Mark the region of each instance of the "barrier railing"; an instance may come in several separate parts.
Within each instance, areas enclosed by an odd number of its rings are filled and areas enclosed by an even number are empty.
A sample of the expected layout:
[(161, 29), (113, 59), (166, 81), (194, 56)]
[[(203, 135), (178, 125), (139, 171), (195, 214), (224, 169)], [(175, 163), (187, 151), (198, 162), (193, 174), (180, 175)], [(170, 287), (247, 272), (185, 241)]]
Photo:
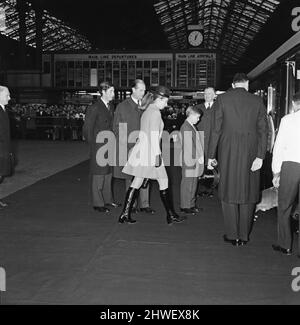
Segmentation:
[(11, 122), (11, 128), (12, 136), (16, 138), (28, 138), (60, 140), (82, 140), (82, 133), (83, 119), (62, 117), (40, 116), (34, 117), (26, 116), (19, 118), (10, 118)]

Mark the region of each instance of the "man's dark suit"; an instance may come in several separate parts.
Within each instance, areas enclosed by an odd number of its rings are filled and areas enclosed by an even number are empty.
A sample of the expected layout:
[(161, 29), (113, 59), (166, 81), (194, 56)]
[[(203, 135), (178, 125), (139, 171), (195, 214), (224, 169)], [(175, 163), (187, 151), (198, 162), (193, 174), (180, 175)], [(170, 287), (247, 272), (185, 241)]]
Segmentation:
[(199, 132), (186, 120), (185, 120), (180, 129), (181, 151), (181, 156), (182, 176), (180, 188), (180, 207), (184, 209), (196, 208), (196, 200), (195, 193), (196, 195), (198, 177), (202, 175), (203, 171), (203, 163), (199, 163), (199, 159), (202, 159), (204, 162), (204, 153), (202, 143)]
[(249, 93), (243, 88), (236, 88), (218, 96), (214, 105), (214, 114), (212, 122), (212, 129), (208, 152), (208, 158), (211, 159), (215, 158), (218, 146), (218, 160), (220, 173), (219, 194), (221, 200), (225, 223), (225, 230), (228, 239), (240, 239), (247, 242), (251, 226), (255, 203), (259, 201), (259, 185), (260, 171), (251, 172), (251, 168), (252, 164), (256, 157), (263, 159), (266, 154), (268, 130), (266, 109), (261, 98)]
[(200, 120), (196, 126), (197, 130), (199, 131), (203, 131), (204, 135), (204, 151), (205, 165), (207, 165), (207, 161), (208, 147), (210, 138), (211, 130), (211, 124), (213, 113), (213, 107), (212, 105), (209, 109), (205, 107), (205, 103), (200, 104), (195, 106), (199, 111), (202, 115)]
[[(203, 133), (204, 145), (203, 143), (204, 149), (204, 162), (205, 168), (207, 167), (208, 153), (208, 147), (210, 139), (211, 130), (211, 126), (213, 113), (213, 103), (210, 103), (210, 107), (206, 108), (207, 102), (206, 104), (205, 102), (195, 106), (201, 115), (200, 121), (197, 123), (196, 127), (198, 131), (202, 131)], [(213, 189), (210, 185), (206, 184), (206, 183), (205, 179), (204, 181), (199, 181), (198, 188), (198, 192), (201, 196), (203, 194), (209, 195), (213, 195)]]
[(7, 176), (11, 174), (11, 150), (10, 131), (9, 118), (7, 113), (0, 104), (0, 177)]
[(88, 142), (90, 149), (90, 171), (92, 178), (92, 201), (94, 207), (103, 207), (104, 205), (112, 202), (111, 179), (112, 181), (112, 168), (109, 163), (102, 166), (100, 166), (96, 159), (97, 153), (101, 147), (105, 146), (107, 141), (104, 143), (96, 143), (97, 134), (102, 131), (112, 131), (112, 122), (113, 118), (111, 110), (107, 107), (101, 99), (89, 107), (86, 114), (83, 129), (84, 137)]

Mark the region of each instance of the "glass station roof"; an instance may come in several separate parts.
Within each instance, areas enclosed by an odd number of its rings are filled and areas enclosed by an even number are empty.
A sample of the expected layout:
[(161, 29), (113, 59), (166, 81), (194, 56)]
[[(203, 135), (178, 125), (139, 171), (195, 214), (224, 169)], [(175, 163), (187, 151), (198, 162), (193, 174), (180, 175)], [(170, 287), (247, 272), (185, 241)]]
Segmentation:
[[(43, 10), (43, 51), (60, 50), (91, 50), (91, 45), (87, 38), (79, 33), (73, 28), (69, 26), (61, 20), (51, 15), (45, 10)], [(5, 29), (2, 24), (1, 33), (15, 40), (19, 40), (19, 23), (18, 12), (16, 8), (17, 0), (6, 0), (0, 2), (0, 12), (5, 13)], [(26, 16), (26, 44), (33, 47), (36, 47), (35, 16), (35, 12), (31, 3), (27, 3)]]
[(212, 50), (219, 50), (222, 58), (222, 62), (226, 64), (233, 64), (238, 62), (254, 38), (271, 16), (281, 1), (279, 0), (184, 0), (155, 0), (154, 5), (156, 13), (167, 37), (171, 47), (175, 50), (186, 48), (187, 25), (202, 24), (204, 32), (204, 48)]

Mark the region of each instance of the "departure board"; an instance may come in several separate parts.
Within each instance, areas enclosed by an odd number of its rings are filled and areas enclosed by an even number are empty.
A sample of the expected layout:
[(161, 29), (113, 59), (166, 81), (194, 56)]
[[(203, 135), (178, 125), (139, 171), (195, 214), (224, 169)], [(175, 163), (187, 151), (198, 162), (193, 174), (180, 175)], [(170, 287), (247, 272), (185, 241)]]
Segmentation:
[(116, 88), (130, 88), (135, 79), (143, 79), (147, 87), (161, 84), (172, 88), (173, 64), (173, 53), (134, 53), (132, 54), (54, 54), (54, 69), (55, 73), (54, 80), (54, 86), (60, 88), (87, 88), (96, 86), (94, 81), (96, 77), (99, 83), (107, 79), (113, 83)]
[(72, 89), (76, 90), (94, 88), (101, 82), (105, 80), (112, 82), (117, 89), (124, 90), (130, 89), (135, 79), (143, 79), (147, 88), (151, 86), (163, 85), (173, 89), (188, 89), (202, 91), (208, 86), (217, 87), (220, 76), (218, 71), (219, 65), (216, 52), (201, 50), (203, 51), (170, 52), (158, 53), (121, 53), (117, 54), (107, 53), (95, 54), (81, 53), (55, 53), (43, 55), (43, 62), (45, 66), (51, 67), (51, 83), (55, 88)]
[(216, 87), (216, 53), (176, 53), (175, 58), (175, 87), (185, 89), (193, 89), (204, 90), (207, 86), (211, 86)]

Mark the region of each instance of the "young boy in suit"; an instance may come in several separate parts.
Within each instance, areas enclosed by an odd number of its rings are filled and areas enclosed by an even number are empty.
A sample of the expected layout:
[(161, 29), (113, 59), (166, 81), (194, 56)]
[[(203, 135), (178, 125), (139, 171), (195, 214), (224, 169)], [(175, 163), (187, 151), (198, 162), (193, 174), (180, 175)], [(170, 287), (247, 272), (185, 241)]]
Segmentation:
[(181, 211), (188, 214), (194, 214), (200, 211), (196, 206), (196, 194), (198, 178), (202, 175), (204, 167), (204, 158), (203, 139), (201, 140), (201, 134), (203, 138), (203, 132), (202, 133), (196, 130), (195, 126), (198, 122), (201, 116), (200, 111), (195, 107), (191, 106), (187, 108), (186, 113), (187, 117), (181, 127), (180, 132), (181, 148), (182, 176), (180, 192), (181, 192), (180, 201)]

